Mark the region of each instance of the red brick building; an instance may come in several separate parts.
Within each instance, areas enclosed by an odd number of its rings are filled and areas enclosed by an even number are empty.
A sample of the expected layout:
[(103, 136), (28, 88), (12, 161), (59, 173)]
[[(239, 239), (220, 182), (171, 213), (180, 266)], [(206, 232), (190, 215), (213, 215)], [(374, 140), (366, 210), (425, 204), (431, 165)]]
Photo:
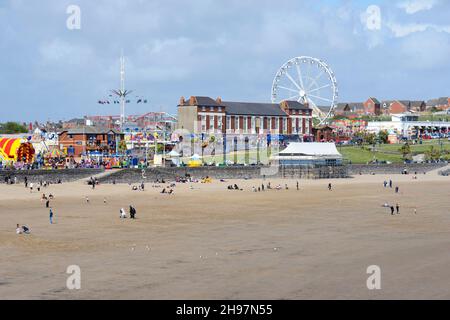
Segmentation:
[(379, 100), (373, 97), (371, 97), (363, 104), (364, 106), (364, 113), (367, 115), (380, 115), (381, 113), (381, 104)]
[(189, 100), (182, 97), (178, 106), (178, 129), (185, 129), (193, 133), (218, 134), (274, 134), (297, 135), (312, 135), (312, 109), (308, 106), (295, 101), (284, 101), (280, 104), (240, 102), (222, 101), (221, 97), (215, 100), (209, 97), (191, 96)]
[(389, 109), (389, 114), (398, 114), (408, 112), (422, 112), (426, 110), (426, 103), (423, 101), (398, 100), (397, 100), (395, 100), (390, 104)]
[(83, 153), (92, 152), (99, 152), (112, 154), (116, 152), (116, 147), (120, 141), (124, 139), (124, 135), (113, 129), (88, 126), (74, 128), (65, 130), (58, 133), (59, 139), (59, 145), (61, 150), (65, 151), (68, 155), (72, 155), (80, 158)]

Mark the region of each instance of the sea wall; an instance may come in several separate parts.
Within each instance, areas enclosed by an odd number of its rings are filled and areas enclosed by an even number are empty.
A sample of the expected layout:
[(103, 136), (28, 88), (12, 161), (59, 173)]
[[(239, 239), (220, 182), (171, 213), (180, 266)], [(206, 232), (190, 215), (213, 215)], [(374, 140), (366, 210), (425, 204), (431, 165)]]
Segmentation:
[(58, 170), (0, 170), (0, 183), (4, 182), (6, 176), (10, 176), (12, 180), (15, 177), (17, 177), (18, 183), (23, 183), (26, 176), (28, 180), (30, 182), (48, 181), (52, 183), (56, 183), (59, 179), (63, 182), (70, 182), (86, 178), (100, 173), (104, 171), (104, 169), (62, 169)]
[(348, 165), (348, 171), (349, 175), (370, 174), (400, 174), (406, 169), (410, 173), (415, 173), (413, 172), (422, 173), (432, 171), (446, 166), (446, 163), (414, 163), (410, 164), (381, 164), (377, 165), (373, 164), (367, 165), (360, 165), (356, 164)]
[(121, 170), (109, 175), (99, 178), (100, 183), (111, 183), (114, 181), (117, 183), (135, 183), (143, 181), (146, 182), (152, 182), (158, 179), (171, 180), (188, 175), (196, 179), (200, 179), (207, 176), (216, 179), (252, 179), (261, 178), (261, 166), (243, 166), (241, 167), (209, 167), (187, 168), (188, 167), (160, 168), (134, 169), (127, 169)]

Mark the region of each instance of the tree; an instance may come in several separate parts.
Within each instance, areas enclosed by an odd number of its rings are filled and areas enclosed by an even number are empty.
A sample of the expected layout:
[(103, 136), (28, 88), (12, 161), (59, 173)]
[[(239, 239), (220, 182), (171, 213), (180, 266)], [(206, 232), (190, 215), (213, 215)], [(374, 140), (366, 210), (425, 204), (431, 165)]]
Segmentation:
[(388, 143), (388, 139), (389, 135), (387, 131), (388, 130), (383, 130), (379, 132), (378, 137), (379, 141), (384, 144), (387, 144)]
[(398, 150), (400, 151), (402, 155), (404, 160), (406, 160), (410, 159), (411, 151), (410, 146), (407, 142)]
[(0, 133), (3, 134), (10, 134), (27, 133), (28, 131), (28, 129), (24, 125), (14, 122), (6, 122), (8, 123), (0, 124)]
[(432, 160), (430, 161), (439, 160), (441, 156), (441, 153), (439, 149), (434, 147), (435, 146), (430, 146), (430, 149), (425, 152), (425, 156), (426, 160)]
[(123, 140), (122, 139), (119, 143), (118, 150), (119, 148), (120, 153), (125, 153), (127, 150), (127, 146), (125, 141)]

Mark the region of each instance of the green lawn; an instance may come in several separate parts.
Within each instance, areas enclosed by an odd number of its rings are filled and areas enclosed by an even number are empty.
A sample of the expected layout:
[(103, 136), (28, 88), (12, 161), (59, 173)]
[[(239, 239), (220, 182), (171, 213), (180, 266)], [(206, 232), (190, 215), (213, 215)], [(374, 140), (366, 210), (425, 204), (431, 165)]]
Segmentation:
[[(403, 163), (403, 158), (399, 150), (403, 144), (387, 144), (385, 145), (377, 145), (375, 152), (371, 151), (369, 147), (362, 148), (359, 146), (344, 146), (338, 147), (339, 152), (343, 155), (345, 160), (348, 160), (355, 164), (364, 164), (372, 161), (376, 159), (379, 161), (388, 161), (394, 163)], [(433, 140), (431, 141), (424, 141), (422, 145), (419, 144), (410, 146), (413, 155), (425, 153), (432, 146), (440, 149), (439, 142), (438, 140)], [(212, 156), (204, 155), (204, 163), (223, 163), (223, 156), (219, 153), (218, 155)], [(448, 154), (443, 154), (444, 159), (449, 160), (450, 156), (450, 142), (446, 139), (442, 139), (443, 147), (443, 151), (447, 151)], [(266, 164), (270, 161), (266, 149), (261, 149), (259, 162)], [(257, 163), (257, 157), (256, 150), (250, 150), (247, 163), (252, 164)], [(237, 163), (243, 164), (246, 160), (245, 151), (238, 151), (236, 155), (237, 159)], [(226, 157), (227, 161), (235, 161), (234, 152), (230, 152)], [(188, 164), (189, 158), (181, 159)]]
[[(376, 145), (376, 152), (357, 146), (343, 146), (338, 148), (344, 158), (356, 164), (366, 163), (376, 159), (380, 161), (389, 161), (395, 163), (400, 163), (404, 161), (399, 150), (403, 144), (387, 144), (385, 145)], [(431, 141), (424, 141), (423, 144), (410, 145), (410, 148), (413, 155), (422, 154), (429, 150), (431, 146), (440, 149), (439, 140), (433, 140)], [(450, 143), (447, 139), (442, 139), (442, 150), (445, 152), (450, 153)], [(446, 154), (442, 154), (444, 159), (448, 159), (450, 155)]]

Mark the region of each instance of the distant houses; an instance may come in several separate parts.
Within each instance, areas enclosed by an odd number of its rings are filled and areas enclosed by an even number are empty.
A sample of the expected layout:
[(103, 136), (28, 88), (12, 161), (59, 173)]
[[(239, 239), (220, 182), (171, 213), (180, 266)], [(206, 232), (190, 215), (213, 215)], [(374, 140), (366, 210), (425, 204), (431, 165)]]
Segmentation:
[(380, 100), (374, 97), (370, 97), (364, 102), (348, 102), (338, 103), (334, 111), (334, 116), (342, 116), (348, 118), (355, 118), (363, 116), (373, 116), (397, 114), (408, 112), (415, 113), (419, 113), (431, 111), (433, 109), (436, 111), (444, 111), (450, 109), (450, 98), (445, 98), (433, 99), (428, 101), (420, 100)]

